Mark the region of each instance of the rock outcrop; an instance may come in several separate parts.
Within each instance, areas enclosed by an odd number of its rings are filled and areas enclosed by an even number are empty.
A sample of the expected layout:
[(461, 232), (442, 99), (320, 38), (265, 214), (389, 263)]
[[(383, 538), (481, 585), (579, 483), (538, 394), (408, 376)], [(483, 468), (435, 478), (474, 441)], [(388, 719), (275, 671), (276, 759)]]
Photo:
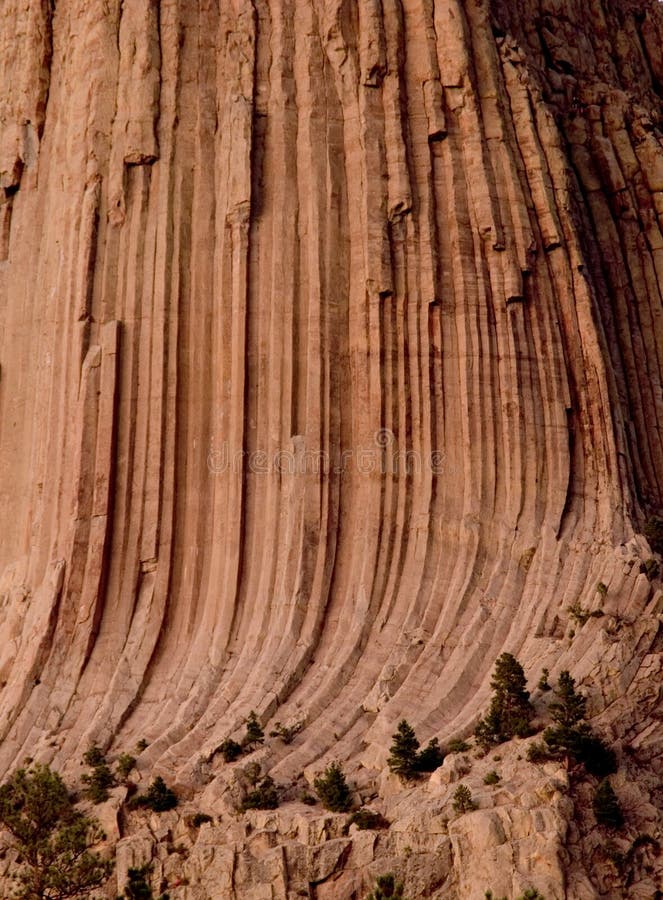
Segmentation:
[[(360, 897), (389, 862), (409, 875), (409, 896), (473, 897), (537, 886), (550, 898), (646, 896), (661, 866), (642, 852), (622, 881), (591, 855), (600, 850), (590, 821), (575, 821), (564, 773), (511, 763), (510, 783), (467, 816), (450, 822), (449, 789), (437, 776), (408, 794), (382, 781), (391, 732), (405, 715), (422, 739), (466, 736), (487, 702), (492, 664), (503, 649), (516, 654), (535, 683), (542, 667), (571, 670), (589, 696), (595, 727), (614, 743), (634, 782), (631, 825), (661, 837), (661, 789), (646, 797), (661, 771), (662, 593), (644, 523), (663, 512), (663, 12), (655, 0), (151, 0), (2, 0), (0, 26), (0, 768), (6, 772), (28, 755), (72, 772), (91, 741), (115, 753), (147, 740), (138, 771), (164, 773), (182, 794), (223, 820), (191, 835), (177, 812), (153, 826), (118, 820), (118, 870), (177, 836), (191, 850), (182, 866), (164, 863), (172, 897)], [(254, 816), (253, 831), (231, 814), (236, 777), (217, 751), (224, 738), (237, 735), (252, 708), (268, 731), (276, 721), (302, 727), (291, 744), (271, 740), (258, 754), (277, 782), (311, 781), (330, 759), (341, 759), (364, 799), (377, 792), (392, 826), (387, 836), (353, 832), (298, 804)]]

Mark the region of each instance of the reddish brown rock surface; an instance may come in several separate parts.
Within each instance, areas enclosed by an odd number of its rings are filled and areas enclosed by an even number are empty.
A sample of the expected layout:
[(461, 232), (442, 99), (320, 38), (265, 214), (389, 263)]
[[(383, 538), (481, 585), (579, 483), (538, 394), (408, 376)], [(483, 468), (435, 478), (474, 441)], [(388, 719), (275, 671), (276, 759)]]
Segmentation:
[[(69, 771), (92, 740), (116, 753), (147, 739), (139, 770), (162, 772), (196, 803), (225, 816), (234, 776), (215, 751), (255, 707), (264, 725), (304, 723), (292, 745), (270, 741), (262, 762), (283, 783), (339, 757), (367, 797), (380, 780), (395, 723), (406, 715), (422, 739), (469, 734), (487, 700), (493, 661), (503, 649), (518, 654), (534, 684), (542, 667), (572, 670), (590, 697), (595, 726), (619, 748), (624, 783), (635, 781), (630, 825), (660, 837), (661, 796), (649, 788), (661, 756), (662, 586), (639, 572), (650, 552), (643, 522), (663, 510), (663, 137), (663, 14), (655, 0), (220, 0), (50, 0), (3, 0), (0, 15), (0, 764), (4, 771), (28, 755)], [(513, 750), (510, 787), (486, 795), (481, 810), (448, 825), (450, 787), (438, 779), (408, 795), (382, 784), (383, 806), (395, 822), (388, 837), (345, 836), (303, 805), (257, 816), (262, 846), (238, 825), (202, 831), (186, 862), (189, 887), (169, 888), (173, 897), (291, 898), (306, 888), (318, 899), (360, 897), (384, 866), (408, 868), (410, 896), (468, 897), (538, 885), (548, 898), (628, 895), (608, 864), (592, 862), (601, 840), (577, 822), (560, 773), (517, 764)], [(126, 865), (166, 839), (144, 825), (123, 838)], [(646, 859), (627, 889), (653, 893), (656, 864)], [(606, 613), (575, 626), (568, 607)]]

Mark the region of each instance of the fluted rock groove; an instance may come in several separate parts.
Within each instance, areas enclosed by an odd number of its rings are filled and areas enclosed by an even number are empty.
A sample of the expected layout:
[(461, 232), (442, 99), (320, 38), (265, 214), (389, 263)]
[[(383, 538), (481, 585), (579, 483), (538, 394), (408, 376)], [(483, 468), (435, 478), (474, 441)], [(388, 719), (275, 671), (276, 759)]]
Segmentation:
[[(485, 888), (515, 893), (532, 873), (546, 898), (628, 896), (606, 869), (593, 867), (567, 828), (571, 802), (554, 780), (546, 800), (527, 764), (512, 760), (511, 786), (497, 805), (443, 827), (436, 780), (408, 799), (382, 775), (395, 723), (406, 716), (422, 740), (469, 735), (486, 704), (493, 661), (505, 649), (519, 656), (531, 680), (569, 668), (590, 699), (593, 725), (655, 778), (663, 754), (661, 582), (642, 571), (652, 552), (644, 524), (663, 509), (663, 9), (653, 0), (2, 0), (0, 21), (0, 769), (6, 773), (27, 755), (73, 773), (91, 741), (116, 753), (146, 739), (138, 769), (165, 773), (183, 794), (223, 815), (235, 788), (217, 748), (255, 708), (266, 730), (278, 722), (303, 725), (292, 744), (271, 741), (260, 751), (262, 766), (283, 784), (339, 758), (366, 797), (377, 783), (394, 822), (384, 864), (409, 866), (409, 897), (481, 897)], [(272, 848), (249, 864), (240, 852), (245, 832), (207, 829), (191, 852), (185, 897), (295, 897), (302, 884), (318, 899), (365, 896), (381, 856), (362, 836), (342, 837), (315, 812), (283, 809), (271, 817)], [(661, 799), (643, 775), (633, 814), (661, 836)], [(642, 864), (631, 880), (653, 896), (655, 877)], [(575, 626), (568, 608), (604, 612)]]

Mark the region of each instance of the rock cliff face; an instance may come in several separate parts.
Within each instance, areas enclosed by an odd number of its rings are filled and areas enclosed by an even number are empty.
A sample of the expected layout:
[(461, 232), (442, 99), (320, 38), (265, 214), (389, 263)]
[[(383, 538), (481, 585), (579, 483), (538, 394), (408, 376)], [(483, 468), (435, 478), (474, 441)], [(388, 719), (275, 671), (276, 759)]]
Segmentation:
[[(479, 811), (446, 824), (455, 774), (449, 764), (426, 785), (404, 792), (382, 774), (395, 722), (407, 716), (422, 739), (468, 735), (487, 701), (493, 660), (505, 649), (518, 655), (535, 684), (542, 667), (571, 670), (589, 696), (596, 728), (618, 745), (633, 827), (660, 836), (660, 792), (647, 795), (663, 750), (661, 584), (640, 571), (652, 552), (642, 532), (648, 516), (663, 513), (663, 14), (651, 0), (2, 0), (0, 31), (0, 766), (4, 772), (28, 755), (69, 771), (91, 741), (118, 752), (146, 739), (138, 770), (160, 773), (226, 824), (204, 827), (195, 840), (178, 814), (135, 827), (121, 819), (120, 865), (154, 854), (174, 897), (363, 897), (375, 873), (396, 867), (408, 874), (409, 896), (469, 897), (537, 885), (547, 897), (652, 896), (658, 862), (643, 857), (624, 880), (594, 858), (601, 848), (596, 832), (576, 821), (561, 767), (537, 770), (506, 749), (507, 783), (482, 797)], [(229, 824), (235, 776), (216, 751), (253, 708), (268, 731), (275, 721), (304, 726), (291, 745), (272, 740), (260, 753), (263, 766), (284, 784), (340, 758), (364, 798), (376, 793), (394, 823), (387, 836), (341, 832), (338, 821), (297, 804)], [(189, 853), (180, 867), (164, 849), (168, 827)]]

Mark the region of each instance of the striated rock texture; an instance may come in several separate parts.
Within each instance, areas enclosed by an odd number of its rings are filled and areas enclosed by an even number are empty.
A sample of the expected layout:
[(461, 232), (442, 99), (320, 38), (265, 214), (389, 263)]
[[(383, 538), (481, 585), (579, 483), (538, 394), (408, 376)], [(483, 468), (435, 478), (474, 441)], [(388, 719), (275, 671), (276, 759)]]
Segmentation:
[[(408, 866), (410, 896), (468, 897), (538, 885), (547, 897), (652, 896), (658, 863), (644, 858), (624, 882), (591, 866), (601, 840), (573, 818), (559, 766), (545, 774), (511, 757), (511, 786), (485, 795), (480, 810), (446, 825), (439, 811), (452, 788), (440, 778), (404, 794), (381, 775), (395, 723), (406, 715), (422, 740), (467, 735), (487, 702), (493, 660), (505, 649), (518, 655), (535, 684), (542, 666), (571, 670), (589, 695), (596, 729), (630, 753), (633, 826), (660, 834), (661, 791), (647, 795), (663, 753), (661, 583), (639, 571), (652, 552), (642, 532), (648, 516), (663, 513), (663, 13), (651, 0), (2, 0), (0, 30), (0, 768), (5, 771), (28, 755), (69, 769), (92, 740), (116, 753), (146, 739), (138, 770), (165, 773), (184, 795), (226, 816), (235, 777), (215, 750), (255, 708), (264, 725), (303, 723), (294, 743), (269, 742), (260, 759), (283, 784), (339, 758), (365, 797), (375, 790), (394, 823), (387, 837), (348, 835), (301, 805), (255, 816), (253, 838), (239, 824), (201, 828), (176, 897), (361, 897), (385, 864)], [(164, 837), (156, 830), (124, 838), (130, 864)], [(606, 614), (575, 625), (568, 607)]]

